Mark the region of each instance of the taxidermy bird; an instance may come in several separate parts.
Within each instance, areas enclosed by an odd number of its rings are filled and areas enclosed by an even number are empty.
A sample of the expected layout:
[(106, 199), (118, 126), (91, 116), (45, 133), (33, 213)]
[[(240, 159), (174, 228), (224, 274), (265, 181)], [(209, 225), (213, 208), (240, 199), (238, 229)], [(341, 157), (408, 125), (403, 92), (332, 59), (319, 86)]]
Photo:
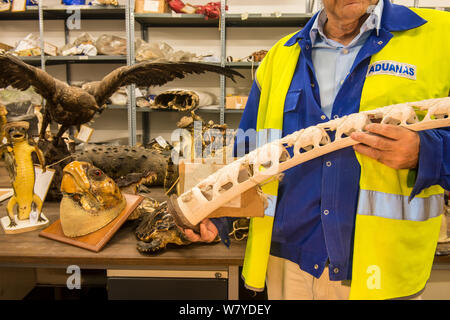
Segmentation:
[(234, 76), (244, 77), (239, 73), (228, 68), (203, 63), (187, 62), (144, 62), (130, 66), (119, 67), (107, 75), (100, 81), (86, 83), (80, 88), (69, 85), (57, 79), (40, 69), (27, 64), (15, 56), (8, 54), (0, 54), (0, 88), (11, 86), (17, 89), (25, 90), (32, 86), (47, 102), (43, 110), (43, 121), (40, 133), (40, 139), (45, 139), (45, 133), (49, 124), (54, 121), (61, 126), (54, 140), (56, 143), (70, 126), (76, 126), (79, 130), (81, 125), (90, 121), (96, 113), (103, 111), (108, 98), (121, 87), (133, 84), (137, 86), (160, 86), (177, 78), (183, 79), (186, 74), (199, 74), (207, 72), (212, 72), (223, 75), (234, 80)]

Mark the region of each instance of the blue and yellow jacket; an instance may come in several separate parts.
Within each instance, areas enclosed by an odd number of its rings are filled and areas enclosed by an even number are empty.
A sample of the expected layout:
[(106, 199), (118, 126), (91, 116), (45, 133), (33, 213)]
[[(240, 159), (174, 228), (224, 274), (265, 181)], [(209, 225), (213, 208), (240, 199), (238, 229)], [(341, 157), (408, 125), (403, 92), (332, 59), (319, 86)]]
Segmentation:
[[(392, 298), (414, 294), (422, 289), (429, 275), (435, 249), (443, 205), (443, 188), (450, 189), (450, 129), (420, 131), (421, 142), (418, 168), (414, 186), (408, 186), (407, 181), (412, 172), (408, 170), (395, 170), (355, 153), (351, 147), (337, 151), (289, 169), (279, 184), (264, 187), (276, 204), (266, 217), (252, 219), (243, 273), (247, 286), (257, 290), (263, 288), (269, 246), (271, 254), (296, 262), (305, 271), (318, 278), (328, 264), (331, 280), (352, 280), (352, 298)], [(332, 118), (397, 103), (447, 96), (450, 90), (450, 44), (448, 32), (450, 25), (450, 14), (433, 10), (411, 9), (393, 4), (385, 0), (380, 31), (372, 33), (358, 54), (350, 72), (337, 95), (332, 109)], [(313, 18), (303, 29), (282, 39), (271, 49), (259, 68), (239, 128), (245, 130), (256, 129), (263, 141), (269, 141), (313, 125), (331, 120), (321, 111), (319, 90), (312, 63), (309, 34)], [(246, 144), (245, 140), (238, 137), (237, 145)]]

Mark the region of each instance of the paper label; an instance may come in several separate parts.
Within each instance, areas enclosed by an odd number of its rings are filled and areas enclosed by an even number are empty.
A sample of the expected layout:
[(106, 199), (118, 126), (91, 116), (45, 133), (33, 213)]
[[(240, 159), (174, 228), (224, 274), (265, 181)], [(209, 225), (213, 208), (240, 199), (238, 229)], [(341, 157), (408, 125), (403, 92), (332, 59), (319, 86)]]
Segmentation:
[(137, 98), (142, 97), (144, 96), (140, 90), (140, 89), (136, 87), (135, 90), (135, 97)]
[(94, 129), (84, 125), (83, 124), (80, 128), (80, 130), (77, 135), (76, 138), (86, 143), (89, 141), (93, 133)]
[(241, 20), (247, 20), (249, 16), (250, 15), (246, 12), (244, 13), (242, 13), (241, 16)]
[(145, 0), (144, 3), (144, 11), (147, 11), (158, 12), (159, 6), (159, 1), (149, 0)]
[(39, 196), (40, 199), (44, 202), (51, 183), (55, 173), (55, 169), (47, 169), (44, 173), (41, 168), (42, 167), (35, 166), (35, 178), (34, 193)]
[(159, 145), (163, 148), (165, 148), (167, 146), (167, 142), (165, 140), (162, 136), (159, 136), (155, 138), (155, 139)]

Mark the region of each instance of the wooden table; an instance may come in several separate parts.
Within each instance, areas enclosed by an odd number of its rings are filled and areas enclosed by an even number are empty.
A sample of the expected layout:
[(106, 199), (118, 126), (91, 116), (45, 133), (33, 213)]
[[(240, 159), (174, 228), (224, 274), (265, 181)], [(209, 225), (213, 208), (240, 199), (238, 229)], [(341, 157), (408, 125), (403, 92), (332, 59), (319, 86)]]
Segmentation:
[[(137, 241), (134, 235), (134, 226), (132, 222), (126, 222), (101, 251), (97, 253), (48, 239), (38, 236), (40, 231), (35, 231), (18, 235), (6, 235), (0, 229), (0, 267), (27, 268), (66, 268), (70, 265), (76, 265), (83, 269), (105, 269), (113, 275), (127, 274), (133, 274), (142, 276), (174, 271), (190, 272), (195, 271), (203, 272), (207, 275), (218, 273), (228, 279), (228, 299), (238, 299), (239, 269), (243, 262), (245, 247), (245, 242), (233, 241), (229, 249), (221, 243), (209, 244), (194, 244), (184, 247), (168, 248), (156, 254), (145, 256), (140, 254), (136, 248)], [(59, 203), (45, 201), (43, 211), (52, 224), (59, 216)], [(450, 255), (435, 256), (434, 268), (443, 268), (447, 269), (450, 264)], [(164, 195), (160, 190), (154, 189), (154, 198), (160, 201), (164, 200)], [(0, 174), (0, 187), (8, 187), (7, 183), (8, 179), (4, 174)], [(450, 244), (438, 245), (438, 251), (445, 252), (449, 251)], [(0, 206), (0, 217), (6, 214), (6, 200)]]
[[(193, 273), (193, 275), (207, 276), (217, 274), (223, 279), (228, 278), (228, 299), (238, 299), (239, 277), (239, 266), (243, 264), (245, 242), (233, 241), (229, 249), (223, 243), (205, 244), (193, 244), (182, 247), (171, 247), (153, 255), (142, 255), (137, 251), (136, 246), (137, 241), (134, 234), (135, 222), (127, 221), (101, 251), (97, 253), (73, 246), (38, 236), (40, 230), (16, 235), (5, 235), (2, 229), (0, 233), (0, 267), (65, 268), (74, 264), (82, 269), (105, 269), (113, 275), (128, 274), (132, 276), (140, 276), (160, 274), (167, 275), (167, 271), (176, 271), (180, 274)], [(43, 212), (49, 219), (51, 224), (59, 218), (59, 203), (53, 202), (44, 202)], [(0, 206), (0, 216), (6, 215), (6, 200)], [(160, 200), (164, 198), (160, 190), (154, 190), (154, 198)]]

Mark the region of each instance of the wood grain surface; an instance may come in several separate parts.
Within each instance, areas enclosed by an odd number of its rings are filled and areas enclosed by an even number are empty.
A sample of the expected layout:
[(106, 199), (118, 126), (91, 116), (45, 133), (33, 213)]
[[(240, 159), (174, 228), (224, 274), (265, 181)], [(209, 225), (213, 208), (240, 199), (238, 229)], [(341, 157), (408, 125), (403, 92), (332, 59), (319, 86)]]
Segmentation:
[[(170, 265), (215, 266), (242, 265), (245, 248), (245, 242), (232, 241), (231, 247), (227, 248), (223, 243), (203, 244), (193, 244), (181, 247), (176, 245), (170, 246), (158, 253), (151, 255), (141, 255), (136, 248), (137, 239), (134, 234), (136, 221), (126, 221), (100, 252), (94, 252), (38, 236), (40, 231), (33, 231), (28, 233), (16, 235), (7, 235), (0, 231), (0, 265), (7, 266), (59, 266), (77, 265), (83, 268), (101, 269), (110, 268), (138, 268), (145, 269), (145, 266)], [(59, 218), (59, 202), (45, 202), (43, 209), (51, 224)], [(155, 189), (151, 191), (155, 199), (161, 201), (165, 197), (163, 191), (159, 189)], [(2, 202), (0, 206), (0, 215), (6, 214), (6, 202)]]

